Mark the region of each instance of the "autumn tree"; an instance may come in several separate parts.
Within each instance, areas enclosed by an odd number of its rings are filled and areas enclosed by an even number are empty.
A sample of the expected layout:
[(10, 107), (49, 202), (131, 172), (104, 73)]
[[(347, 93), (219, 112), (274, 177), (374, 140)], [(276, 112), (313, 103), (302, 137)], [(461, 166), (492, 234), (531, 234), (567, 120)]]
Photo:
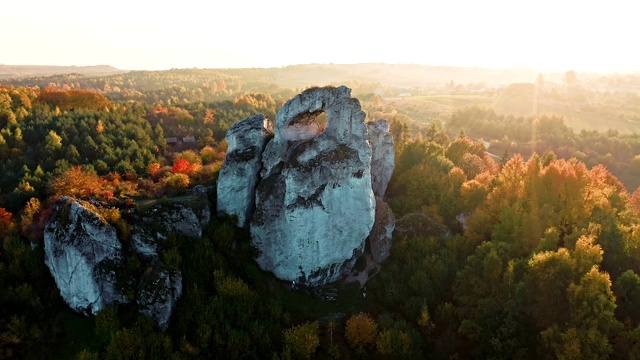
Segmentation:
[(51, 180), (49, 184), (49, 192), (55, 197), (66, 195), (82, 198), (92, 196), (99, 193), (103, 183), (99, 177), (84, 170), (79, 166), (74, 166)]
[(147, 166), (147, 173), (153, 177), (157, 176), (159, 174), (161, 167), (161, 166), (159, 163), (155, 162), (151, 163)]
[(360, 352), (364, 351), (364, 349), (374, 345), (377, 334), (377, 324), (373, 318), (368, 314), (364, 313), (357, 314), (359, 315), (354, 315), (347, 320), (345, 327), (345, 336), (350, 346)]
[(299, 359), (311, 359), (316, 350), (320, 344), (318, 334), (319, 325), (318, 322), (308, 323), (309, 322), (287, 329), (283, 332), (284, 338), (284, 358)]
[(611, 289), (611, 284), (608, 274), (600, 272), (595, 265), (591, 270), (584, 275), (578, 284), (570, 284), (567, 290), (567, 294), (570, 306), (569, 313), (570, 318), (567, 323), (567, 327), (563, 329), (564, 323), (558, 322), (541, 333), (544, 343), (551, 348), (559, 359), (600, 359), (607, 358), (613, 351), (611, 340), (623, 326), (614, 318), (615, 298)]
[(203, 123), (206, 124), (213, 124), (215, 119), (213, 110), (209, 108), (208, 107), (205, 111), (205, 114), (203, 118)]
[(30, 234), (30, 229), (34, 220), (36, 219), (36, 215), (40, 212), (41, 208), (41, 202), (36, 198), (31, 198), (27, 203), (21, 214), (21, 221), (20, 221), (23, 234), (28, 235)]
[(45, 88), (40, 93), (37, 100), (42, 103), (46, 103), (54, 107), (66, 110), (86, 109), (95, 110), (104, 110), (110, 108), (111, 104), (104, 96), (96, 92), (85, 90), (70, 90), (66, 91), (62, 90), (58, 90), (51, 88)]
[(0, 208), (0, 237), (2, 237), (6, 236), (10, 233), (15, 229), (15, 224), (12, 218), (12, 213), (8, 212), (4, 208)]
[(183, 174), (188, 175), (193, 174), (194, 170), (194, 167), (187, 159), (183, 158), (178, 158), (174, 163), (172, 167), (172, 173), (177, 174)]
[(50, 154), (54, 154), (54, 153), (62, 148), (62, 139), (54, 130), (50, 130), (47, 136), (45, 137), (44, 142), (44, 148), (46, 152)]
[(187, 188), (189, 186), (190, 182), (189, 176), (183, 173), (174, 173), (172, 174), (168, 174), (163, 180), (164, 184), (169, 188), (175, 191)]

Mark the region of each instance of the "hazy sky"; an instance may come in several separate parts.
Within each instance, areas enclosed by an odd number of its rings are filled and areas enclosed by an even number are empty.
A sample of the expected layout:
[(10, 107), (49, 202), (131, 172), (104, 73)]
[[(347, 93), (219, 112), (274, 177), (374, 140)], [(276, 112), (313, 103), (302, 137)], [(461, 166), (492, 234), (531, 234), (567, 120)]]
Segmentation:
[(634, 1), (512, 0), (365, 1), (341, 0), (294, 1), (270, 0), (197, 0), (164, 1), (116, 0), (100, 2), (72, 0), (3, 1), (0, 7), (0, 65), (111, 65), (121, 69), (217, 68), (226, 67), (276, 67), (293, 64), (320, 63), (354, 63), (371, 62), (494, 67), (533, 67), (543, 69), (587, 71), (640, 71), (638, 4)]

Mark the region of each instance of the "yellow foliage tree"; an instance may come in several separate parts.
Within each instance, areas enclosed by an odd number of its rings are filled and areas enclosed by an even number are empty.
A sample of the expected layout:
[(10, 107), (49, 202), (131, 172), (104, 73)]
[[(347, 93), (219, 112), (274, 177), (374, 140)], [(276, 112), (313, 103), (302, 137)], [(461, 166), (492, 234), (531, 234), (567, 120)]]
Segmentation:
[(348, 342), (352, 348), (361, 351), (366, 347), (374, 345), (377, 334), (377, 323), (369, 314), (362, 313), (353, 316), (347, 320), (345, 328), (345, 335)]
[(317, 322), (312, 323), (307, 323), (284, 330), (284, 342), (285, 346), (284, 351), (283, 358), (300, 359), (311, 359), (319, 344), (318, 330), (319, 326)]

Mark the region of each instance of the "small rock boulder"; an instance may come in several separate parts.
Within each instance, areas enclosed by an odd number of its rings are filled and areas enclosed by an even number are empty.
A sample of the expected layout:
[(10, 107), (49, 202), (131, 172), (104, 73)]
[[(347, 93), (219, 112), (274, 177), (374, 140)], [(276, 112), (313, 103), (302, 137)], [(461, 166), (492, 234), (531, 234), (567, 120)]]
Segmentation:
[(428, 215), (421, 213), (410, 213), (396, 220), (396, 224), (394, 232), (395, 236), (405, 236), (409, 237), (422, 236), (426, 237), (433, 236), (439, 238), (445, 238), (451, 236), (449, 228), (435, 221)]

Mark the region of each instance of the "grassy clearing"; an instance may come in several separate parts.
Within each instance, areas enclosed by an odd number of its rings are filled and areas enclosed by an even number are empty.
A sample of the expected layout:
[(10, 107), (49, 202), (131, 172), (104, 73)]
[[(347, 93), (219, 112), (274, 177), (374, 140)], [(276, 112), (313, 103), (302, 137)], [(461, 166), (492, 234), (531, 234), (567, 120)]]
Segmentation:
[(457, 109), (477, 104), (487, 106), (495, 109), (500, 114), (528, 117), (540, 113), (558, 114), (565, 116), (565, 123), (576, 132), (583, 130), (604, 132), (610, 129), (616, 130), (622, 133), (640, 133), (640, 121), (636, 121), (614, 116), (610, 114), (600, 114), (583, 109), (583, 103), (574, 103), (563, 101), (556, 101), (548, 99), (540, 102), (530, 98), (510, 96), (484, 95), (469, 95), (443, 94), (441, 95), (418, 96), (402, 98), (390, 98), (384, 100), (383, 105), (396, 109), (398, 113), (407, 115), (414, 121), (414, 125), (418, 126), (426, 124), (434, 120), (448, 121), (452, 113)]

